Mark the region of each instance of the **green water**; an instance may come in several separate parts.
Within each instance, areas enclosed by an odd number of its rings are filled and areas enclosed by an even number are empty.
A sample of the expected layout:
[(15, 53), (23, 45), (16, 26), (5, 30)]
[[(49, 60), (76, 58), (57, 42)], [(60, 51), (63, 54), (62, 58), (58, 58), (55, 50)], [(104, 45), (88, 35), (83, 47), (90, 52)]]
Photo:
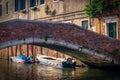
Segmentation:
[(66, 68), (60, 69), (50, 67), (48, 66), (38, 64), (40, 63), (32, 64), (19, 64), (13, 63), (9, 61), (5, 60), (0, 60), (0, 80), (120, 80), (120, 72), (118, 71), (119, 72), (113, 71), (106, 71), (95, 69), (82, 68), (70, 69)]

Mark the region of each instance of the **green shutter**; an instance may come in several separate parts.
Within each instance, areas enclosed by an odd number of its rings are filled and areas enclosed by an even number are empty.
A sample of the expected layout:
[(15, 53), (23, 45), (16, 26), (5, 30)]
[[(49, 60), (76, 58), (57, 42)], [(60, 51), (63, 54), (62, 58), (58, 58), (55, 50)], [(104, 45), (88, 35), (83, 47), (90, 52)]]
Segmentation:
[(21, 10), (25, 9), (26, 5), (26, 0), (20, 0), (20, 10)]
[(84, 29), (88, 29), (88, 20), (84, 20), (86, 21), (82, 21), (82, 26)]
[(31, 7), (35, 6), (36, 2), (36, 0), (30, 0), (30, 7)]
[(108, 36), (114, 38), (118, 37), (117, 36), (117, 35), (116, 31), (117, 33), (116, 28), (116, 23), (109, 23), (107, 24), (108, 28)]
[(19, 4), (18, 0), (15, 0), (14, 9), (16, 11), (20, 10), (19, 9)]
[(7, 15), (9, 10), (8, 9), (8, 2), (6, 2), (6, 13)]

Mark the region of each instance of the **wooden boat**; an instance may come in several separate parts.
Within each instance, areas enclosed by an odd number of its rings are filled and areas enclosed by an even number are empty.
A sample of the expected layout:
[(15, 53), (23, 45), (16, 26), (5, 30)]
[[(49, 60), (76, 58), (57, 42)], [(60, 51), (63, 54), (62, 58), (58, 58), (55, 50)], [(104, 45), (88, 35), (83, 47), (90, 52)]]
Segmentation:
[(58, 58), (50, 56), (49, 56), (38, 54), (37, 57), (38, 61), (39, 59), (40, 64), (42, 64), (52, 66), (58, 68), (75, 68), (76, 66), (76, 62), (74, 60), (73, 63), (71, 58), (71, 61), (69, 57), (67, 60), (62, 58)]
[(20, 54), (22, 55), (16, 56), (12, 56), (11, 58), (12, 62), (19, 63), (34, 63), (34, 61), (32, 57), (32, 56), (27, 57), (27, 56)]

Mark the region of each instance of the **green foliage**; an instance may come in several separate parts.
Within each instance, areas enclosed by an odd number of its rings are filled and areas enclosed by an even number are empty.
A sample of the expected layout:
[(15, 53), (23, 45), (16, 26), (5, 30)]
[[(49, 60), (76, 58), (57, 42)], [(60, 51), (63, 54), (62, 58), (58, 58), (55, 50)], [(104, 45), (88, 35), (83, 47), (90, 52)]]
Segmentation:
[(89, 47), (87, 46), (82, 46), (84, 47), (82, 48), (89, 49)]
[(99, 50), (95, 50), (95, 52), (100, 53), (100, 51)]
[(25, 13), (27, 13), (26, 9), (22, 9), (24, 10), (20, 10), (20, 12)]
[(48, 14), (52, 16), (55, 16), (56, 14), (56, 9), (55, 9), (52, 11), (50, 10), (48, 5), (46, 5), (45, 8), (45, 12), (48, 16)]
[(37, 6), (35, 6), (31, 7), (32, 10), (36, 11), (37, 10)]
[(104, 0), (92, 0), (91, 3), (86, 6), (84, 10), (86, 14), (89, 14), (87, 15), (91, 18), (98, 17), (103, 13), (104, 9)]
[(56, 14), (56, 9), (55, 9), (51, 12), (51, 16), (55, 16)]
[(91, 18), (96, 18), (94, 17), (101, 18), (103, 13), (106, 11), (108, 11), (116, 9), (120, 9), (120, 0), (114, 0), (116, 1), (108, 0), (91, 0), (91, 2), (87, 5), (86, 6), (84, 10), (87, 15)]
[(115, 48), (117, 49), (115, 49), (111, 52), (109, 53), (112, 54), (114, 56), (116, 56), (118, 54), (119, 50), (120, 49)]
[(120, 0), (116, 0), (115, 3), (116, 8), (120, 9)]
[(49, 6), (47, 4), (45, 7), (45, 13), (48, 15), (50, 11), (49, 8)]
[(47, 39), (50, 38), (47, 34), (44, 39), (45, 39), (45, 41), (49, 40)]
[(25, 42), (25, 38), (20, 38), (17, 40), (24, 40)]

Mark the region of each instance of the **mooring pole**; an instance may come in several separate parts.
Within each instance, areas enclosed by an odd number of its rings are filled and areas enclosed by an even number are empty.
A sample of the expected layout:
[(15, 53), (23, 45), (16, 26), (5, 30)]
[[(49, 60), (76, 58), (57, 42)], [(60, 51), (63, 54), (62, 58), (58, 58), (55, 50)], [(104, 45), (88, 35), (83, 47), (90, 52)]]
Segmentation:
[(8, 52), (7, 56), (8, 61), (9, 59), (9, 47), (7, 49), (7, 54)]
[(29, 55), (29, 45), (27, 43), (26, 47), (27, 45), (27, 58)]
[(13, 46), (11, 46), (11, 56), (13, 56)]
[(16, 44), (15, 56), (17, 56), (17, 52), (18, 46)]
[(22, 50), (21, 49), (22, 45), (19, 45), (20, 53), (21, 56), (22, 54)]
[(43, 49), (40, 45), (40, 49), (42, 55), (43, 53)]

